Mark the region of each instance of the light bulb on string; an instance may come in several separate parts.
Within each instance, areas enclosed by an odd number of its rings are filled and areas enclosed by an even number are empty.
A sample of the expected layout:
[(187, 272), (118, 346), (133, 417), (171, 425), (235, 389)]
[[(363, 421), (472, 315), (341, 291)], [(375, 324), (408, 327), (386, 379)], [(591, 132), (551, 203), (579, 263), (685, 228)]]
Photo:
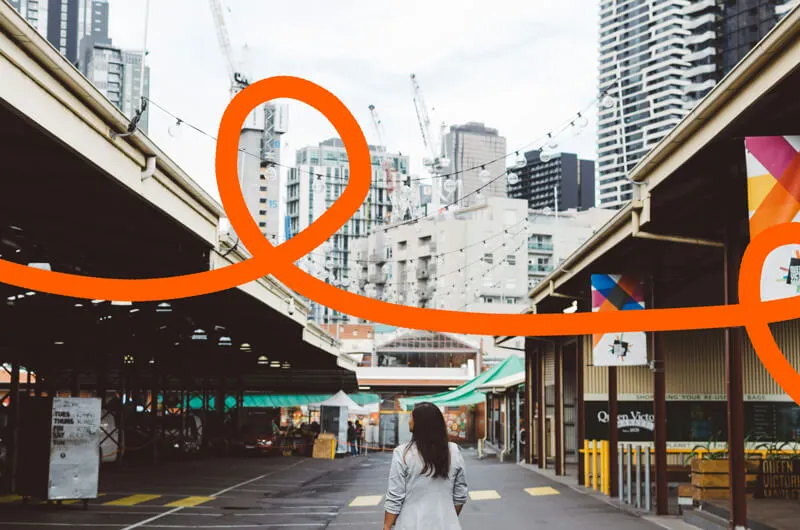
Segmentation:
[(325, 184), (322, 180), (321, 177), (317, 177), (317, 178), (314, 183), (313, 188), (314, 192), (317, 193), (323, 193), (325, 190)]
[(520, 179), (519, 175), (517, 173), (513, 172), (509, 172), (507, 177), (507, 181), (509, 185), (515, 185), (519, 183)]
[(574, 122), (575, 125), (579, 128), (584, 128), (588, 126), (588, 118), (587, 118), (581, 114), (583, 113), (578, 113), (578, 114)]
[(573, 121), (570, 125), (571, 133), (572, 131), (573, 136), (579, 136), (581, 133), (582, 129), (576, 125), (577, 124)]
[(552, 158), (552, 154), (548, 151), (541, 151), (539, 155), (540, 161), (544, 163), (549, 162)]
[(168, 134), (172, 137), (179, 137), (181, 134), (181, 127), (182, 121), (183, 120), (177, 119), (175, 123), (171, 124), (168, 128)]
[(617, 103), (617, 99), (613, 96), (609, 94), (605, 94), (602, 99), (601, 102), (601, 106), (607, 109), (614, 107)]
[(481, 166), (481, 170), (478, 175), (481, 182), (486, 183), (490, 182), (491, 177), (491, 173), (484, 167), (486, 166)]
[(558, 145), (558, 143), (557, 139), (553, 137), (551, 133), (548, 134), (548, 138), (547, 147), (552, 150), (553, 150), (557, 149)]
[(457, 184), (455, 180), (453, 179), (448, 179), (450, 178), (446, 179), (443, 185), (445, 191), (449, 193), (453, 193), (457, 188)]
[(475, 194), (475, 201), (477, 202), (481, 202), (484, 200), (484, 196), (482, 192), (479, 189)]
[(527, 159), (525, 155), (518, 152), (516, 152), (515, 167), (520, 168), (525, 167), (527, 164)]

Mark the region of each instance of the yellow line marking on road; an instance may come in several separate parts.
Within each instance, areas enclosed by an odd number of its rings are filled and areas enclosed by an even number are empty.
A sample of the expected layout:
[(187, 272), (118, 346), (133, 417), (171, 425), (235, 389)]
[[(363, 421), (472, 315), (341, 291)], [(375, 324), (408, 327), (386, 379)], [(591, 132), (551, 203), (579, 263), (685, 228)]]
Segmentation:
[(103, 504), (106, 506), (132, 506), (155, 499), (160, 497), (163, 495), (147, 494), (138, 494), (136, 495), (132, 495), (111, 501)]
[(375, 506), (379, 505), (384, 496), (381, 495), (374, 496), (359, 496), (354, 499), (349, 505), (351, 507), (356, 507)]
[(473, 500), (494, 500), (502, 498), (497, 491), (493, 490), (480, 490), (478, 491), (473, 491), (469, 492), (470, 498)]
[(215, 497), (195, 496), (190, 496), (185, 498), (174, 501), (164, 505), (166, 507), (193, 507), (210, 501), (215, 499)]
[(0, 504), (12, 503), (18, 501), (22, 499), (22, 497), (18, 495), (8, 495), (4, 496), (0, 496)]
[(554, 495), (558, 495), (561, 493), (555, 489), (551, 487), (536, 487), (532, 488), (526, 488), (525, 491), (532, 496), (541, 496)]

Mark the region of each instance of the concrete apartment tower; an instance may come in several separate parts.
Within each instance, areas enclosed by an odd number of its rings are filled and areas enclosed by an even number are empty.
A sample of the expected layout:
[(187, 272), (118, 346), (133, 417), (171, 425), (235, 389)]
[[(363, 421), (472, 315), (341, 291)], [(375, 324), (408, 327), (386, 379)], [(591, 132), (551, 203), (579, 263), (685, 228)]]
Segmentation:
[[(370, 146), (372, 162), (372, 185), (367, 198), (361, 207), (336, 234), (329, 239), (330, 247), (323, 246), (313, 251), (300, 262), (301, 268), (318, 277), (322, 277), (331, 284), (348, 290), (355, 287), (355, 280), (352, 274), (359, 265), (355, 253), (358, 241), (363, 240), (378, 227), (386, 225), (390, 218), (389, 214), (393, 204), (387, 188), (387, 175), (383, 163), (392, 168), (395, 182), (406, 182), (409, 178), (408, 174), (410, 162), (407, 155), (386, 152), (382, 147)], [(313, 146), (304, 147), (296, 152), (295, 167), (289, 171), (286, 193), (286, 239), (291, 237), (304, 229), (325, 212), (342, 193), (349, 179), (350, 169), (346, 150), (340, 138), (331, 138)], [(321, 324), (348, 322), (348, 316), (311, 302), (311, 318)], [(411, 193), (417, 182), (411, 182)]]
[(632, 183), (626, 178), (636, 164), (751, 50), (798, 1), (791, 0), (660, 0), (647, 2), (638, 0), (601, 0), (600, 7), (599, 93), (601, 97), (598, 119), (597, 195), (599, 207), (617, 209), (633, 198)]
[[(15, 8), (63, 55), (72, 63), (116, 106), (128, 117), (132, 118), (141, 105), (141, 97), (149, 97), (149, 68), (144, 67), (144, 55), (142, 51), (124, 50), (113, 45), (109, 35), (109, 0), (10, 0), (10, 4)], [(137, 127), (146, 134), (148, 130), (148, 111), (144, 111)]]
[(569, 209), (585, 210), (595, 206), (595, 161), (580, 159), (575, 153), (557, 153), (542, 160), (539, 150), (525, 152), (526, 165), (512, 169), (517, 178), (517, 182), (508, 184), (508, 198), (527, 199), (529, 208), (539, 210), (548, 208), (554, 211), (561, 211)]

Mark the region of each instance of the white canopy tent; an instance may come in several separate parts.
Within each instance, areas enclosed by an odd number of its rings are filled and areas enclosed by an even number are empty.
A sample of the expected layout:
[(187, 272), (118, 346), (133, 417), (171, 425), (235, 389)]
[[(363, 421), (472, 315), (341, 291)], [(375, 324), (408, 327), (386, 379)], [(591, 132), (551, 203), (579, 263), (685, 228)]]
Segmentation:
[(340, 390), (339, 392), (322, 402), (313, 405), (316, 407), (326, 406), (346, 408), (349, 414), (360, 415), (367, 415), (371, 412), (368, 408), (360, 406), (345, 393)]

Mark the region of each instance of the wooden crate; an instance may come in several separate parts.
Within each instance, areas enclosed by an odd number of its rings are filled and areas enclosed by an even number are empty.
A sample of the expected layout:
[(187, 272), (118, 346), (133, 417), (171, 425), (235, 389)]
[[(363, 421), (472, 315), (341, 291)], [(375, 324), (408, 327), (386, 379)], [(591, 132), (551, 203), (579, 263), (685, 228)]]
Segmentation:
[[(728, 499), (730, 486), (729, 479), (729, 463), (727, 459), (721, 460), (710, 460), (694, 459), (692, 463), (692, 486), (694, 491), (692, 496), (695, 501)], [(757, 481), (759, 465), (758, 461), (747, 460), (746, 465), (746, 485), (748, 490), (747, 497), (752, 497)]]

